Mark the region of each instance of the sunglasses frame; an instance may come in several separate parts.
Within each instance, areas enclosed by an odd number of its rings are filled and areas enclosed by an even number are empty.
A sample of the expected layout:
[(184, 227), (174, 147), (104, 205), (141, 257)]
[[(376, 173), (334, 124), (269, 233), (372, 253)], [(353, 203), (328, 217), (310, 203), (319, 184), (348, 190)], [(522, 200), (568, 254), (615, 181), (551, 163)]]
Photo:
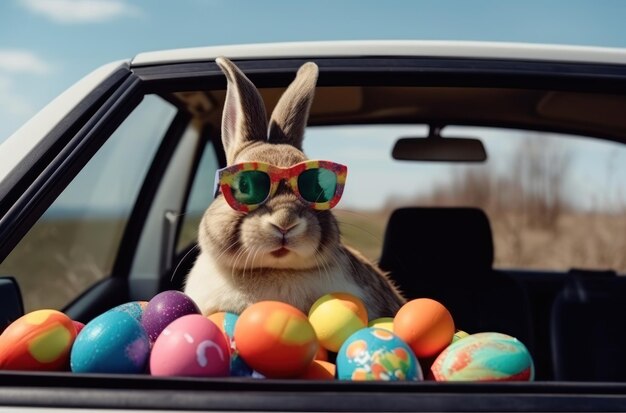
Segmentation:
[[(228, 166), (216, 171), (215, 190), (216, 197), (220, 190), (227, 202), (233, 209), (243, 212), (250, 212), (262, 205), (275, 194), (281, 181), (285, 181), (300, 200), (316, 210), (326, 210), (334, 207), (339, 201), (343, 192), (347, 175), (347, 166), (330, 161), (320, 160), (308, 160), (285, 168), (262, 162), (244, 162)], [(323, 168), (332, 171), (337, 178), (335, 192), (330, 200), (325, 202), (312, 202), (303, 198), (298, 187), (298, 177), (305, 170)], [(265, 172), (270, 178), (270, 189), (266, 198), (257, 204), (243, 204), (235, 199), (231, 190), (231, 186), (237, 173), (243, 171), (258, 171)]]

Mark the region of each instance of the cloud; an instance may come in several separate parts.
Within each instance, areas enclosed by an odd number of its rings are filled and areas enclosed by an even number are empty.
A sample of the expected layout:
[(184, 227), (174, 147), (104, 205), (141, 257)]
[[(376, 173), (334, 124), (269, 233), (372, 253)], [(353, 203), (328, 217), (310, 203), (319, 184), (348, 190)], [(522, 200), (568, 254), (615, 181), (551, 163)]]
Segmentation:
[(21, 73), (43, 75), (48, 74), (52, 69), (51, 65), (30, 51), (22, 50), (0, 49), (0, 71), (12, 73)]
[(0, 74), (0, 113), (4, 113), (13, 116), (26, 118), (33, 115), (36, 111), (34, 106), (29, 102), (15, 90), (15, 82), (10, 78)]
[(129, 4), (121, 0), (21, 0), (21, 4), (30, 11), (44, 16), (56, 23), (67, 24), (96, 23), (108, 21), (120, 17), (136, 16), (141, 15), (141, 11), (138, 7)]

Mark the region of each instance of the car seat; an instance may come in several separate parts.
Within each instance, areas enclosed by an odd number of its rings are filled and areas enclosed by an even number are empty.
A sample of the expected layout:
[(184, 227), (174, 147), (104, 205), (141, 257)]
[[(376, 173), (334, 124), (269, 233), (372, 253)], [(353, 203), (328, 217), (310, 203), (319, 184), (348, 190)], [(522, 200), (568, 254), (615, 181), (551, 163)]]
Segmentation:
[(427, 297), (439, 301), (451, 312), (457, 328), (469, 333), (488, 332), (500, 332), (516, 337), (526, 345), (531, 352), (533, 343), (528, 299), (524, 287), (508, 275), (492, 268), (494, 255), (491, 228), (487, 217), (482, 210), (474, 208), (437, 208), (415, 207), (398, 209), (392, 213), (386, 229), (382, 254), (379, 264), (384, 271), (388, 271), (407, 299)]
[(626, 322), (624, 316), (626, 312), (626, 278), (617, 276), (614, 271), (593, 271), (571, 270), (564, 286), (554, 302), (552, 314), (552, 348), (555, 379), (565, 381), (626, 381)]

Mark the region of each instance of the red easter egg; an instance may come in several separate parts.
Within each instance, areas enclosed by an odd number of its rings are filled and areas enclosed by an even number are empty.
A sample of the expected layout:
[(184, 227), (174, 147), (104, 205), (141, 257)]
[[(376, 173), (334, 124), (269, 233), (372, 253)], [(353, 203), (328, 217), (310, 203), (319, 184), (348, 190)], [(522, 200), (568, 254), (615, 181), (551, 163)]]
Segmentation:
[(303, 374), (313, 361), (319, 346), (315, 332), (306, 315), (296, 308), (285, 303), (273, 301), (263, 301), (248, 307), (240, 316), (235, 328), (235, 341), (240, 355), (249, 366), (268, 378), (274, 378), (297, 377)]
[(46, 309), (32, 312), (21, 317), (12, 323), (0, 336), (0, 369), (29, 370), (43, 370), (48, 371), (67, 370), (69, 366), (69, 357), (72, 345), (76, 337), (77, 332), (73, 321), (67, 315), (55, 310)]
[(442, 304), (437, 301), (425, 298), (411, 300), (400, 308), (393, 321), (393, 332), (410, 346), (418, 358), (426, 358), (436, 356), (451, 343), (455, 330), (454, 322), (450, 313)]
[(324, 347), (320, 346), (314, 358), (316, 360), (324, 361), (328, 361), (329, 359), (329, 352)]
[(73, 321), (74, 326), (76, 329), (77, 336), (79, 332), (80, 333), (85, 326), (85, 324), (81, 322), (74, 320)]

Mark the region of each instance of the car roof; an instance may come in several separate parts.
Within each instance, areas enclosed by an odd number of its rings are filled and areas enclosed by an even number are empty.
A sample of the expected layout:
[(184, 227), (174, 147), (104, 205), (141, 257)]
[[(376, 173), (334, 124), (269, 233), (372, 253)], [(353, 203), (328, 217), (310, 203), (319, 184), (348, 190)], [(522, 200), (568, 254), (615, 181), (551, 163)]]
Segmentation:
[(187, 48), (140, 53), (130, 62), (133, 67), (152, 65), (213, 60), (222, 55), (234, 60), (258, 59), (307, 58), (382, 56), (474, 58), (491, 58), (550, 61), (620, 64), (626, 64), (626, 49), (620, 48), (522, 43), (453, 41), (382, 40), (381, 40), (371, 41), (331, 41), (275, 43)]

